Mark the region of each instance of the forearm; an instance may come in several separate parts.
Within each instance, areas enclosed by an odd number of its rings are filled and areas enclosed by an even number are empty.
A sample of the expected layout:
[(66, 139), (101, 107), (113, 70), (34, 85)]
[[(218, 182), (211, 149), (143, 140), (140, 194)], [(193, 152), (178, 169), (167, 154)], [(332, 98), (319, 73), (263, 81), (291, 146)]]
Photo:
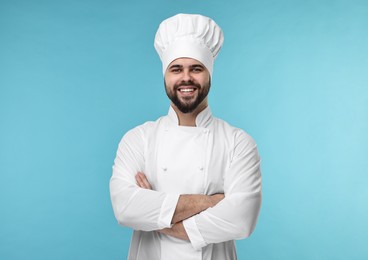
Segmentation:
[(217, 202), (216, 201), (212, 196), (197, 194), (193, 194), (191, 195), (180, 195), (174, 214), (172, 220), (172, 224), (177, 223), (192, 216), (197, 214), (205, 210), (210, 207), (214, 206)]

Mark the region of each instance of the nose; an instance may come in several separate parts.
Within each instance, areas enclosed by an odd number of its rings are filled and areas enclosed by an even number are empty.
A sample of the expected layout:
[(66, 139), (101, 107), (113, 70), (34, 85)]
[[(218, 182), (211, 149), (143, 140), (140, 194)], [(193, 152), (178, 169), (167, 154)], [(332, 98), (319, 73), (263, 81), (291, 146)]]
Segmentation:
[(189, 69), (184, 69), (183, 72), (182, 77), (182, 81), (187, 82), (191, 80), (192, 78), (191, 74)]

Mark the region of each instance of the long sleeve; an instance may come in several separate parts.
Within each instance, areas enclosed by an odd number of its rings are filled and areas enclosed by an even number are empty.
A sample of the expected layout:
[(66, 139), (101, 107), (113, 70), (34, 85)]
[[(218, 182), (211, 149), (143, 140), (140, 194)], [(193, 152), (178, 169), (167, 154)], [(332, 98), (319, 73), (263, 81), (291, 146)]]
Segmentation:
[(136, 230), (150, 231), (170, 227), (172, 219), (179, 196), (175, 194), (171, 194), (140, 188), (136, 183), (135, 176), (139, 171), (143, 173), (145, 164), (144, 153), (145, 146), (144, 137), (144, 129), (138, 127), (131, 130), (124, 136), (119, 144), (113, 167), (113, 174), (110, 181), (110, 195), (115, 216), (119, 224), (130, 227)]
[(236, 139), (231, 161), (224, 176), (224, 188), (225, 198), (213, 208), (210, 208), (203, 212), (184, 221), (183, 223), (193, 247), (198, 249), (211, 243), (217, 243), (237, 239), (246, 238), (251, 234), (255, 227), (260, 209), (261, 203), (261, 183), (260, 160), (255, 142), (244, 131), (239, 131), (236, 136)]

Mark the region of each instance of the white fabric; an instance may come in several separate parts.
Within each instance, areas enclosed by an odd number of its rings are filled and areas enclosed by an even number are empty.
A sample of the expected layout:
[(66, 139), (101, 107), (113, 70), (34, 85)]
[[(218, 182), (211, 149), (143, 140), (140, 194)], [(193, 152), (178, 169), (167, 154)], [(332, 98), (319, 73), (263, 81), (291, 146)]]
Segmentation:
[[(229, 260), (236, 259), (234, 240), (244, 238), (250, 235), (254, 228), (257, 220), (261, 202), (261, 184), (260, 161), (255, 142), (242, 130), (233, 127), (221, 120), (213, 117), (208, 107), (197, 116), (196, 123), (197, 127), (178, 126), (178, 120), (174, 110), (170, 107), (169, 114), (153, 122), (148, 122), (129, 131), (121, 140), (113, 167), (113, 175), (110, 183), (111, 197), (115, 215), (120, 224), (134, 229), (129, 255), (129, 260), (183, 260), (194, 259)], [(179, 194), (209, 194), (224, 193), (226, 197), (215, 206), (182, 222), (191, 242), (164, 235), (154, 231), (169, 226), (175, 209)], [(153, 187), (152, 191), (139, 188), (136, 184), (134, 177), (138, 171), (144, 172)]]
[(156, 50), (159, 55), (163, 65), (163, 74), (165, 74), (166, 70), (170, 63), (176, 59), (185, 57), (195, 59), (202, 62), (212, 76), (212, 74), (214, 61), (218, 54), (222, 46), (224, 39), (221, 28), (211, 19), (202, 15), (186, 14), (178, 14), (165, 20), (161, 23), (156, 33), (154, 44)]

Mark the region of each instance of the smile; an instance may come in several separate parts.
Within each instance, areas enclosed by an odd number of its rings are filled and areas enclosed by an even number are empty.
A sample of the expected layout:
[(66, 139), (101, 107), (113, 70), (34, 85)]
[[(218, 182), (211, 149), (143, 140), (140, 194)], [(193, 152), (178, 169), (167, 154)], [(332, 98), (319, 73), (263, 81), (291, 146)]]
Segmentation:
[(181, 92), (188, 93), (191, 92), (192, 92), (196, 89), (194, 88), (182, 88), (178, 90)]

